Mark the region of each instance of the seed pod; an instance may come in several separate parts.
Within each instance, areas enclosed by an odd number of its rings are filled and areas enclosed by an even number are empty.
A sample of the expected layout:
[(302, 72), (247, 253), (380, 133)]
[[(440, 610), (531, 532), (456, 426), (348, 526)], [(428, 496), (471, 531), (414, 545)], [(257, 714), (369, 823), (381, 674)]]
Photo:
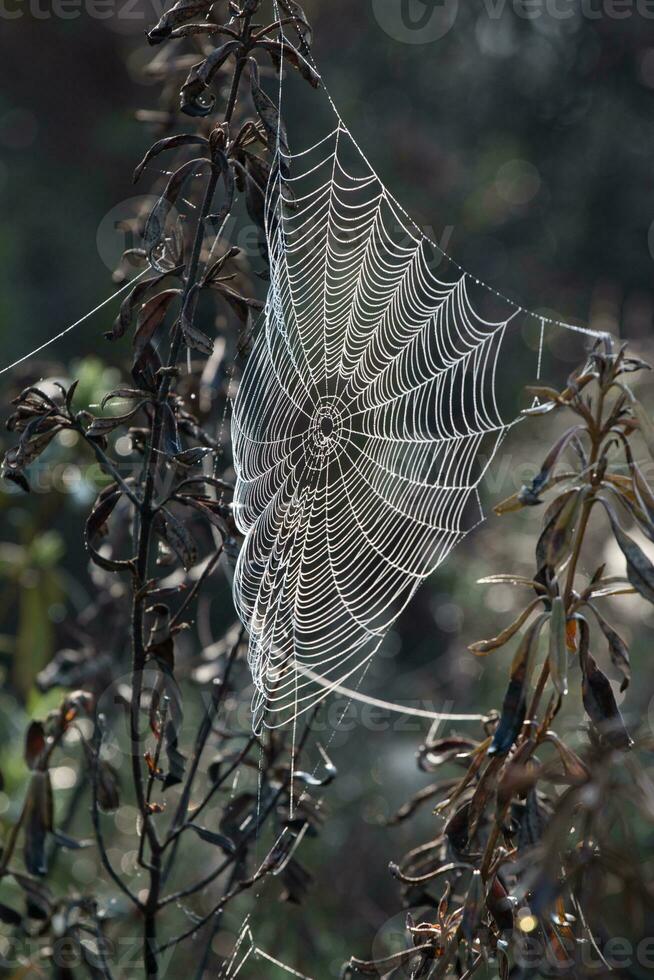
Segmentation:
[(541, 601), (541, 597), (537, 597), (525, 608), (515, 620), (495, 637), (488, 640), (475, 642), (468, 647), (471, 652), (478, 656), (484, 656), (506, 644), (518, 631)]

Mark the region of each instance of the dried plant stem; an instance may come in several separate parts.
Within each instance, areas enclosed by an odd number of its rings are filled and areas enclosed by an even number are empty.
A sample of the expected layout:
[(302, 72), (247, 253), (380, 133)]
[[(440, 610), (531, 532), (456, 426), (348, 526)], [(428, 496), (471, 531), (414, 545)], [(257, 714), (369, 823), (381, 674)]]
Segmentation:
[[(569, 609), (572, 599), (576, 573), (594, 501), (593, 495), (586, 497), (583, 503), (580, 521), (568, 568), (564, 596), (565, 606)], [(596, 467), (601, 449), (603, 433), (602, 425), (604, 409), (605, 394), (602, 390), (598, 397), (593, 429), (590, 433), (591, 439), (591, 449), (588, 466), (592, 487), (595, 488), (598, 482)]]
[(162, 850), (172, 842), (172, 847), (168, 857), (164, 877), (164, 883), (167, 879), (175, 860), (181, 832), (187, 815), (193, 785), (205, 746), (212, 729), (213, 722), (218, 712), (223, 698), (228, 688), (229, 678), (245, 631), (242, 628), (228, 655), (224, 671), (217, 691), (210, 700), (199, 728), (190, 767), (171, 826)]
[[(238, 190), (258, 236), (262, 261), (269, 260), (264, 242), (267, 187), (276, 162), (277, 134), (283, 131), (278, 108), (260, 87), (258, 70), (247, 66), (270, 60), (279, 72), (282, 58), (315, 86), (318, 82), (290, 41), (279, 36), (279, 21), (251, 30), (263, 0), (227, 6), (228, 24), (209, 26), (207, 38), (198, 43), (192, 23), (189, 53), (204, 52), (204, 66), (179, 67), (184, 58), (156, 59), (165, 81), (161, 99), (166, 112), (146, 114), (151, 122), (166, 116), (166, 134), (151, 145), (134, 174), (137, 180), (158, 154), (175, 152), (175, 168), (155, 180), (156, 204), (137, 209), (129, 222), (142, 246), (125, 251), (116, 275), (126, 278), (134, 259), (149, 259), (149, 267), (128, 282), (129, 291), (106, 338), (117, 342), (133, 327), (131, 379), (99, 398), (101, 413), (112, 399), (133, 404), (125, 414), (98, 415), (74, 408), (76, 385), (28, 386), (18, 397), (8, 426), (20, 436), (3, 460), (2, 473), (28, 491), (28, 467), (61, 431), (75, 431), (111, 482), (100, 491), (86, 522), (85, 539), (92, 562), (101, 569), (91, 615), (79, 616), (75, 668), (83, 678), (45, 720), (32, 720), (25, 737), (25, 757), (32, 771), (26, 797), (0, 859), (0, 877), (10, 873), (29, 895), (26, 915), (12, 909), (5, 913), (27, 933), (34, 909), (39, 911), (39, 936), (44, 944), (60, 935), (59, 914), (63, 907), (77, 924), (70, 930), (103, 939), (97, 901), (69, 890), (63, 899), (38, 886), (55, 849), (75, 844), (61, 832), (67, 825), (53, 804), (50, 757), (80, 715), (95, 721), (92, 741), (81, 740), (91, 798), (91, 821), (100, 861), (110, 883), (123, 894), (138, 917), (145, 980), (160, 978), (159, 954), (192, 935), (198, 926), (190, 909), (169, 909), (178, 898), (195, 895), (224, 874), (204, 921), (220, 929), (223, 907), (293, 854), (309, 827), (316, 829), (320, 800), (290, 823), (295, 775), (309, 729), (296, 747), (279, 731), (257, 736), (219, 718), (241, 664), (244, 630), (233, 643), (223, 634), (222, 666), (190, 740), (183, 737), (184, 699), (177, 670), (177, 636), (226, 551), (231, 554), (240, 537), (230, 502), (213, 491), (233, 491), (230, 474), (217, 472), (224, 434), (212, 437), (213, 413), (225, 396), (219, 346), (194, 322), (205, 309), (198, 296), (214, 297), (241, 324), (236, 350), (252, 329), (251, 312), (264, 304), (250, 293), (242, 250), (222, 236)], [(121, 775), (112, 762), (111, 727), (101, 713), (100, 695), (127, 668), (104, 654), (109, 613), (115, 613), (117, 635), (129, 636), (129, 794), (138, 811), (131, 849), (145, 874), (146, 887), (132, 890), (127, 867), (120, 874), (101, 814), (121, 807)], [(220, 858), (207, 861), (213, 871), (201, 881), (182, 872), (165, 896), (168, 878), (180, 871), (178, 856), (184, 833)], [(166, 11), (148, 34), (152, 44), (177, 43), (194, 11), (179, 3)], [(110, 453), (120, 431), (143, 460), (139, 474), (127, 478)], [(275, 839), (292, 848), (275, 847), (253, 876), (251, 845), (265, 823), (273, 825)], [(199, 788), (202, 758), (211, 741), (242, 738), (231, 751), (222, 752), (211, 779)], [(256, 769), (250, 755), (256, 745), (261, 747), (258, 796), (245, 787), (237, 792), (235, 774)], [(293, 23), (301, 50), (307, 52), (311, 30), (295, 0)], [(179, 362), (186, 348), (210, 358), (200, 374), (195, 358), (179, 386)], [(196, 822), (212, 803), (224, 811), (219, 833)], [(143, 713), (146, 669), (156, 676), (147, 720)], [(103, 950), (88, 967), (110, 980), (111, 966)], [(111, 540), (122, 521), (131, 532), (131, 556), (120, 559), (126, 527)], [(108, 588), (106, 576), (128, 573), (130, 587)], [(170, 818), (163, 816), (167, 789), (180, 787)], [(67, 666), (52, 665), (53, 684), (67, 686)], [(217, 83), (229, 87), (223, 112), (210, 89)], [(238, 113), (242, 90), (251, 94), (253, 113)], [(216, 794), (233, 780), (233, 798), (220, 802)], [(15, 845), (23, 838), (22, 865), (14, 868)], [(214, 471), (193, 474), (213, 453)], [(198, 623), (194, 640), (206, 648), (203, 623)], [(205, 395), (193, 404), (197, 383)], [(188, 156), (188, 147), (201, 147), (198, 156)], [(210, 50), (214, 32), (223, 43)], [(232, 826), (232, 808), (243, 818)], [(156, 547), (163, 540), (162, 561)], [(107, 734), (106, 756), (100, 752)]]
[[(570, 611), (574, 598), (574, 585), (594, 501), (594, 490), (599, 481), (596, 469), (602, 446), (605, 393), (602, 388), (598, 395), (592, 424), (589, 429), (591, 444), (587, 470), (590, 475), (590, 491), (583, 501), (579, 523), (576, 529), (567, 570), (563, 594), (566, 611)], [(521, 737), (524, 741), (518, 743), (517, 751), (524, 747), (529, 739), (533, 740), (529, 758), (533, 755), (546, 732), (535, 730), (537, 716), (543, 694), (551, 672), (549, 659), (546, 659), (541, 668), (526, 715)], [(502, 828), (510, 808), (510, 800), (497, 814), (486, 844), (481, 864), (481, 873), (484, 880), (488, 880), (490, 873), (494, 874), (494, 855), (502, 833)], [(560, 698), (552, 712), (551, 720), (557, 713), (560, 707)]]
[[(162, 870), (162, 844), (152, 821), (148, 819), (147, 810), (148, 801), (144, 789), (140, 743), (139, 721), (144, 669), (147, 657), (144, 633), (144, 613), (147, 596), (143, 594), (143, 585), (147, 583), (152, 545), (154, 511), (153, 506), (163, 425), (163, 408), (170, 393), (183, 342), (182, 331), (179, 322), (173, 329), (166, 369), (161, 372), (150, 439), (146, 448), (143, 497), (138, 508), (137, 551), (136, 569), (133, 586), (132, 638), (132, 692), (130, 706), (130, 726), (133, 781), (138, 809), (143, 818), (143, 834), (147, 837), (151, 858), (147, 865), (150, 876), (148, 895), (144, 909), (144, 965), (147, 980), (154, 980), (158, 975), (156, 914), (160, 906), (160, 888), (174, 861), (178, 838), (175, 839), (165, 874)], [(211, 211), (221, 174), (217, 165), (213, 163), (199, 214), (180, 307), (192, 320), (194, 312), (192, 294), (195, 289), (206, 231), (206, 222)], [(210, 730), (210, 726), (203, 729), (173, 826), (173, 832), (178, 829), (189, 802), (192, 781), (199, 763), (199, 755)], [(229, 126), (235, 109), (245, 58), (236, 61), (229, 98), (223, 122)], [(241, 40), (246, 44), (249, 38), (251, 17), (247, 16), (243, 22)]]

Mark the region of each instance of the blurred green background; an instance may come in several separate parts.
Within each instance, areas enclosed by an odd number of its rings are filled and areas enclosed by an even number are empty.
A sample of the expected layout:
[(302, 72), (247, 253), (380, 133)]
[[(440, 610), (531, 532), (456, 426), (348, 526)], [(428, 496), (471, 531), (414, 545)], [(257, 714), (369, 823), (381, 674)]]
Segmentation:
[[(452, 27), (435, 40), (422, 39), (401, 20), (398, 0), (305, 2), (315, 33), (315, 56), (344, 119), (389, 187), (417, 221), (469, 271), (529, 307), (613, 331), (646, 356), (652, 353), (654, 214), (654, 21), (629, 6), (630, 16), (613, 17), (610, 4), (558, 6), (572, 16), (554, 17), (550, 3), (532, 20), (510, 4), (444, 5)], [(144, 83), (140, 70), (150, 54), (143, 34), (159, 15), (154, 5), (116, 6), (107, 18), (92, 17), (83, 7), (65, 18), (50, 7), (6, 2), (0, 34), (0, 367), (47, 339), (112, 292), (110, 269), (121, 249), (112, 234), (121, 203), (134, 196), (130, 173), (151, 140), (134, 119), (134, 109), (156, 106), (157, 86)], [(346, 955), (371, 956), (374, 936), (399, 909), (397, 885), (387, 872), (388, 862), (437, 831), (428, 810), (397, 830), (383, 823), (428, 778), (415, 770), (415, 751), (427, 728), (424, 722), (355, 710), (349, 731), (336, 734), (329, 749), (342, 775), (327, 793), (325, 832), (303, 852), (315, 880), (305, 904), (297, 908), (264, 904), (254, 920), (258, 944), (314, 978), (336, 977)], [(82, 472), (70, 471), (73, 447), (61, 444), (50, 458), (52, 493), (35, 492), (29, 500), (0, 487), (0, 670), (0, 760), (8, 783), (0, 798), (0, 817), (12, 819), (25, 777), (21, 740), (26, 718), (45, 709), (32, 679), (61, 644), (61, 624), (69, 610), (84, 608), (90, 580), (79, 530), (93, 493)], [(510, 590), (475, 585), (481, 575), (503, 571), (529, 572), (539, 513), (491, 518), (463, 544), (418, 594), (367, 673), (364, 690), (381, 698), (462, 712), (498, 707), (509, 665), (506, 651), (482, 663), (466, 651), (468, 642), (496, 633), (517, 611), (518, 596)], [(108, 309), (60, 341), (38, 360), (63, 376), (82, 376), (82, 401), (90, 404), (115, 382), (121, 351), (101, 340), (115, 312)], [(616, 604), (615, 618), (632, 649), (636, 682), (624, 698), (623, 709), (630, 723), (647, 721), (654, 684), (649, 659), (654, 618), (640, 598)], [(534, 420), (513, 430), (486, 491), (495, 501), (511, 493), (536, 470), (552, 433), (552, 422)], [(291, 147), (299, 148), (330, 121), (326, 100), (306, 89), (287, 118)], [(22, 381), (40, 365), (2, 376), (2, 415)], [(65, 871), (82, 886), (96, 875), (93, 860), (86, 855)], [(556, 352), (563, 375), (582, 348)], [(74, 790), (75, 772), (61, 775), (61, 794)], [(517, 368), (511, 379), (516, 400), (526, 379)], [(600, 521), (594, 543), (601, 557), (605, 545)], [(572, 729), (577, 723), (573, 697), (565, 714)], [(619, 555), (604, 555), (621, 571)], [(271, 965), (265, 977), (283, 976)]]

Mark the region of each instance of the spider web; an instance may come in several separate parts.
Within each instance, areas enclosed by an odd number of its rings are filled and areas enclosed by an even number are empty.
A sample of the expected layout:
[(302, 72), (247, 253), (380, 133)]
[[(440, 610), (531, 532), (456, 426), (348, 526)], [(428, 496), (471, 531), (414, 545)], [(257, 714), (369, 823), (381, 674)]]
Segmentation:
[[(498, 367), (507, 365), (523, 343), (520, 322), (536, 316), (469, 275), (414, 225), (373, 170), (330, 100), (335, 117), (334, 129), (311, 147), (293, 154), (279, 137), (266, 203), (271, 278), (263, 325), (247, 363), (234, 405), (232, 432), (236, 472), (235, 517), (245, 537), (233, 584), (237, 610), (250, 632), (249, 660), (255, 687), (255, 723), (275, 727), (297, 717), (369, 662), (387, 631), (422, 582), (484, 517), (478, 487), (515, 418), (504, 419), (498, 399)], [(539, 374), (546, 330), (558, 328), (601, 337), (594, 331), (540, 317)]]
[(301, 980), (311, 980), (311, 978), (289, 966), (257, 946), (250, 921), (250, 917), (248, 914), (242, 924), (231, 955), (224, 965), (219, 976), (219, 980), (236, 980), (249, 960), (263, 960), (273, 965), (287, 975), (295, 977)]

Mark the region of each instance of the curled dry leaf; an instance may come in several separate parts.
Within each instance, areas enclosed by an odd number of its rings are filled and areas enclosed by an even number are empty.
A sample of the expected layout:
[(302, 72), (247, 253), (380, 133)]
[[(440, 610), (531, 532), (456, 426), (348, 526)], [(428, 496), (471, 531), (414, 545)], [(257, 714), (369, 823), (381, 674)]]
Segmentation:
[(191, 20), (205, 16), (210, 10), (215, 0), (179, 0), (166, 12), (155, 26), (147, 33), (150, 44), (159, 44), (167, 38), (177, 26)]
[(171, 272), (163, 263), (166, 252), (166, 226), (172, 210), (187, 180), (195, 173), (206, 168), (210, 161), (206, 158), (202, 157), (188, 161), (180, 166), (170, 178), (163, 193), (155, 204), (147, 219), (143, 236), (145, 248), (152, 266), (158, 272)]
[(626, 560), (628, 580), (641, 596), (650, 602), (654, 604), (654, 566), (637, 543), (624, 531), (611, 507), (606, 501), (602, 501), (608, 514), (616, 541)]
[(521, 503), (528, 505), (533, 505), (541, 503), (540, 496), (552, 483), (555, 468), (562, 454), (569, 444), (582, 429), (582, 425), (575, 425), (564, 432), (551, 449), (544, 460), (540, 470), (529, 484), (525, 484), (519, 493), (518, 497)]
[(197, 546), (191, 533), (184, 522), (176, 517), (168, 508), (162, 508), (158, 514), (155, 526), (157, 532), (180, 560), (184, 568), (188, 570), (196, 564), (199, 558)]
[(533, 667), (537, 644), (541, 629), (548, 618), (548, 614), (541, 614), (531, 625), (524, 635), (513, 660), (509, 685), (504, 700), (499, 724), (494, 734), (488, 755), (502, 755), (508, 752), (520, 732), (525, 716), (528, 685)]
[(134, 352), (136, 359), (140, 356), (151, 341), (156, 331), (163, 322), (172, 303), (180, 294), (180, 289), (173, 288), (165, 290), (157, 294), (144, 303), (138, 314), (133, 343)]
[(303, 55), (309, 56), (312, 42), (312, 30), (305, 13), (300, 4), (294, 0), (279, 0), (279, 7), (289, 18), (293, 27), (298, 34), (300, 50)]
[(171, 149), (178, 148), (182, 146), (208, 146), (209, 142), (207, 138), (198, 134), (178, 134), (173, 136), (164, 138), (156, 142), (147, 152), (142, 160), (136, 168), (133, 177), (134, 184), (138, 181), (147, 165), (157, 156), (161, 153)]
[(580, 508), (585, 496), (585, 491), (576, 489), (570, 491), (559, 498), (560, 506), (554, 509), (551, 518), (542, 534), (539, 542), (543, 555), (543, 564), (552, 569), (556, 568), (560, 562), (566, 558), (576, 526)]
[[(254, 105), (266, 133), (270, 150), (274, 148), (278, 142), (284, 154), (288, 157), (289, 151), (286, 131), (276, 106), (260, 86), (259, 77), (259, 69), (256, 61), (253, 58), (249, 59), (251, 92)], [(286, 166), (281, 158), (280, 166), (284, 172)], [(284, 176), (289, 175), (285, 171)]]
[(631, 406), (634, 414), (638, 422), (639, 429), (642, 437), (652, 458), (654, 458), (654, 423), (650, 415), (643, 405), (635, 398)]
[(122, 303), (117, 317), (111, 330), (104, 335), (106, 339), (113, 341), (121, 338), (131, 326), (137, 312), (141, 307), (146, 296), (160, 284), (166, 277), (177, 275), (183, 270), (178, 266), (169, 270), (162, 272), (155, 276), (137, 282)]
[(110, 484), (99, 495), (85, 525), (85, 544), (92, 561), (100, 567), (108, 571), (133, 570), (133, 564), (131, 560), (114, 559), (99, 551), (96, 545), (96, 539), (108, 536), (108, 522), (123, 494), (116, 484)]
[(206, 91), (218, 71), (232, 54), (236, 53), (239, 48), (239, 42), (230, 40), (218, 47), (203, 61), (192, 68), (181, 90), (180, 97), (180, 108), (187, 116), (202, 117), (209, 115), (215, 106), (215, 94), (206, 95)]
[(611, 659), (613, 664), (622, 676), (620, 691), (624, 692), (630, 683), (631, 675), (631, 670), (629, 652), (628, 648), (625, 642), (615, 629), (611, 626), (593, 604), (589, 603), (589, 606), (594, 614), (602, 632), (607, 640)]
[(585, 711), (602, 738), (615, 749), (627, 750), (632, 745), (632, 741), (626, 729), (608, 678), (600, 669), (589, 650), (590, 633), (588, 622), (580, 617), (580, 658), (582, 670), (582, 694)]
[(542, 599), (538, 597), (533, 600), (529, 604), (510, 625), (503, 630), (495, 637), (485, 641), (479, 641), (470, 645), (468, 649), (478, 656), (484, 656), (506, 644), (518, 631), (524, 624), (535, 609), (542, 604)]

